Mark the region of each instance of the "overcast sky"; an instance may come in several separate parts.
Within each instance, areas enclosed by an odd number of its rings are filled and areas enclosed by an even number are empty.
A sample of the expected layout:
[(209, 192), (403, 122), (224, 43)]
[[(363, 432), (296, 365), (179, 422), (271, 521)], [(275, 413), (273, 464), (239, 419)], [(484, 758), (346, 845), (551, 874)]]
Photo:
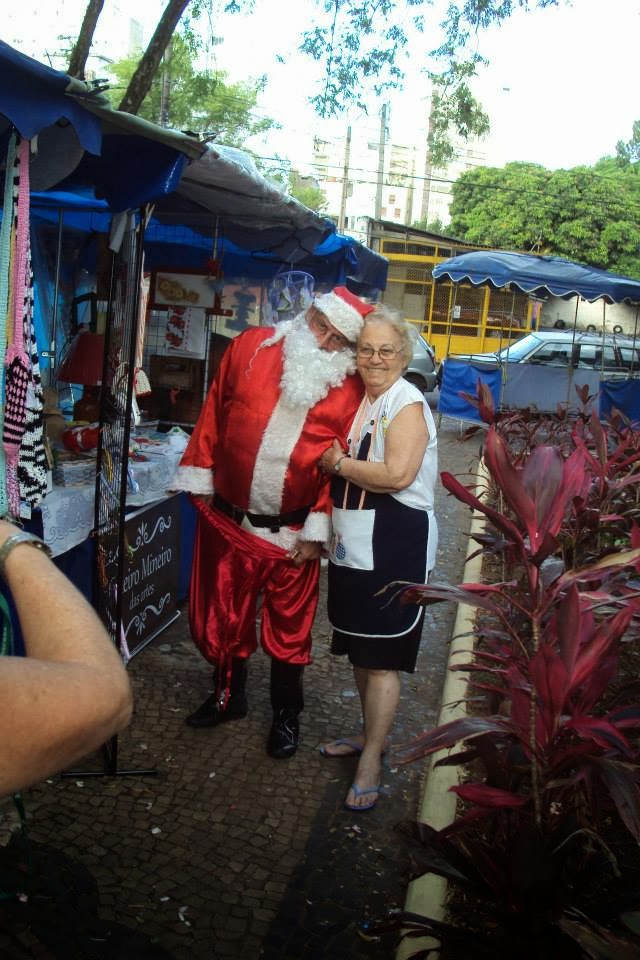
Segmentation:
[[(637, 66), (640, 25), (640, 0), (573, 0), (572, 5), (561, 0), (558, 8), (515, 14), (504, 26), (480, 34), (477, 49), (491, 61), (476, 84), (476, 92), (491, 117), (492, 133), (484, 145), (490, 163), (500, 165), (511, 160), (529, 160), (553, 169), (593, 163), (601, 156), (614, 153), (616, 141), (630, 139), (634, 120), (639, 119)], [(377, 103), (372, 103), (371, 116), (353, 115), (327, 125), (316, 117), (306, 101), (318, 76), (315, 67), (295, 52), (302, 30), (311, 23), (310, 0), (257, 0), (252, 18), (212, 16), (214, 34), (224, 33), (224, 42), (216, 51), (217, 63), (237, 79), (268, 73), (269, 85), (259, 109), (280, 121), (284, 130), (269, 141), (270, 148), (300, 165), (308, 159), (311, 135), (346, 131), (347, 122), (371, 140), (378, 135)], [(61, 31), (66, 15), (77, 24), (87, 0), (22, 0), (8, 11), (2, 38), (22, 41), (26, 53)], [(422, 50), (415, 46), (408, 66), (413, 69), (403, 93), (390, 96), (391, 140), (408, 143), (423, 114), (420, 100), (429, 92), (425, 79), (413, 68), (422, 61)], [(144, 0), (135, 10), (122, 0), (106, 0), (105, 9), (116, 2), (152, 27), (166, 0)], [(285, 56), (285, 64), (277, 61), (276, 54)], [(429, 37), (422, 49), (433, 46)]]

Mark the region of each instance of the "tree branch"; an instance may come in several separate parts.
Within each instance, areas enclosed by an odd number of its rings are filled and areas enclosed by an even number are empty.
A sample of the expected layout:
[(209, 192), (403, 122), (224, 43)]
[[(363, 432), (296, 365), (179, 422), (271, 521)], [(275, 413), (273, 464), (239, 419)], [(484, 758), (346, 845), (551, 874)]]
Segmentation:
[(192, 0), (168, 0), (167, 5), (145, 52), (142, 57), (120, 104), (118, 109), (133, 114), (137, 114), (143, 101), (148, 93), (166, 48), (184, 11)]
[(85, 68), (97, 23), (104, 5), (104, 0), (89, 0), (85, 13), (79, 35), (71, 52), (67, 71), (70, 76), (81, 79), (85, 79)]

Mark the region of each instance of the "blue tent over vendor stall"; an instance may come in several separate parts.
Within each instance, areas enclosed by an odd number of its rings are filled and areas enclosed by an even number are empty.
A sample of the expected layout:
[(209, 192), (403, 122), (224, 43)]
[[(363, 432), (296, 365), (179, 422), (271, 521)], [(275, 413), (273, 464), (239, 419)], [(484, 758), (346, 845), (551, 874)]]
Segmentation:
[(469, 283), (475, 286), (489, 285), (495, 288), (515, 287), (523, 292), (535, 297), (553, 296), (567, 299), (578, 296), (590, 302), (603, 299), (606, 303), (640, 303), (640, 281), (554, 256), (545, 256), (493, 250), (489, 251), (472, 251), (447, 260), (435, 266), (433, 270), (434, 279), (446, 277), (457, 283)]
[[(81, 81), (41, 64), (0, 41), (0, 153), (5, 171), (8, 146), (16, 133), (31, 144), (28, 164), (29, 206), (37, 341), (42, 364), (51, 353), (57, 361), (74, 332), (73, 310), (96, 306), (97, 336), (104, 336), (104, 361), (99, 395), (109, 401), (101, 407), (95, 483), (87, 500), (90, 519), (74, 524), (79, 495), (72, 496), (73, 525), (67, 516), (59, 528), (77, 533), (76, 544), (93, 547), (111, 560), (96, 604), (116, 644), (121, 641), (124, 552), (126, 516), (133, 489), (137, 507), (146, 504), (135, 491), (135, 463), (130, 463), (129, 431), (134, 418), (136, 379), (145, 366), (139, 360), (147, 272), (181, 270), (195, 272), (207, 294), (235, 277), (253, 280), (262, 288), (287, 272), (308, 272), (323, 289), (341, 283), (374, 300), (386, 284), (387, 260), (352, 239), (338, 235), (334, 222), (301, 204), (260, 172), (249, 153), (221, 144), (209, 143), (113, 109), (96, 83)], [(197, 403), (226, 338), (242, 329), (227, 322), (222, 286), (222, 310), (216, 302), (200, 325), (206, 335), (200, 355), (159, 357), (173, 362), (176, 381), (162, 387), (167, 395), (191, 391)], [(44, 505), (63, 487), (57, 484), (36, 506)], [(204, 370), (196, 389), (192, 372), (199, 363)], [(51, 365), (43, 377), (45, 384), (57, 383)], [(6, 190), (5, 225), (13, 192)], [(83, 561), (85, 575), (91, 579), (93, 563)], [(180, 307), (170, 303), (164, 315), (177, 314)], [(63, 558), (74, 551), (65, 540)], [(215, 316), (215, 329), (209, 325), (209, 316)]]
[[(614, 406), (636, 421), (640, 410), (640, 379), (635, 378), (624, 382), (624, 389), (619, 381), (608, 381), (600, 378), (597, 371), (574, 371), (573, 367), (544, 367), (487, 358), (487, 363), (453, 355), (445, 362), (438, 407), (439, 412), (463, 419), (478, 420), (477, 410), (463, 398), (462, 393), (475, 394), (478, 380), (485, 382), (491, 389), (496, 405), (511, 408), (534, 406), (541, 411), (554, 411), (560, 403), (571, 409), (578, 403), (572, 385), (587, 384), (590, 393), (598, 397), (600, 412), (605, 416)], [(552, 296), (565, 299), (576, 298), (576, 313), (581, 299), (590, 302), (603, 301), (603, 312), (608, 304), (627, 303), (638, 307), (640, 303), (640, 281), (561, 258), (494, 250), (467, 252), (436, 265), (433, 270), (434, 279), (448, 278), (454, 282), (504, 289), (516, 289), (542, 300)]]
[[(292, 266), (312, 274), (319, 285), (328, 287), (347, 284), (357, 294), (374, 298), (386, 285), (388, 263), (385, 259), (352, 238), (333, 231), (310, 252), (299, 251), (299, 256), (293, 260), (282, 257), (282, 250), (239, 245), (221, 233), (217, 239), (217, 253), (224, 261), (225, 274), (231, 277), (248, 276), (266, 282), (283, 268)], [(91, 189), (77, 188), (73, 190), (56, 189), (32, 194), (31, 206), (33, 222), (57, 224), (62, 213), (65, 228), (87, 234), (109, 232), (113, 216), (106, 201), (96, 199)], [(177, 269), (197, 269), (212, 251), (212, 239), (208, 232), (198, 232), (194, 227), (167, 223), (152, 214), (145, 233), (146, 266), (150, 269), (165, 267), (169, 262)]]
[[(252, 157), (238, 148), (202, 142), (193, 136), (159, 126), (134, 115), (115, 110), (95, 83), (78, 80), (29, 58), (0, 40), (0, 148), (5, 147), (12, 127), (24, 138), (37, 139), (31, 163), (31, 190), (37, 192), (53, 190), (72, 194), (93, 189), (95, 200), (105, 200), (110, 214), (154, 202), (158, 220), (165, 225), (186, 225), (205, 234), (215, 218), (223, 235), (246, 251), (277, 255), (290, 264), (314, 255), (315, 249), (337, 232), (334, 222), (305, 207), (260, 173)], [(386, 279), (385, 259), (374, 254), (378, 261), (378, 282)], [(353, 248), (353, 240), (341, 247)]]
[[(388, 261), (355, 240), (338, 234), (334, 222), (305, 207), (260, 173), (252, 157), (243, 151), (220, 144), (203, 143), (196, 138), (113, 109), (104, 94), (91, 82), (81, 81), (41, 64), (0, 41), (0, 155), (12, 128), (32, 141), (33, 153), (30, 166), (32, 224), (54, 225), (48, 234), (49, 243), (60, 241), (71, 233), (88, 237), (111, 232), (115, 218), (146, 205), (150, 211), (145, 238), (145, 268), (202, 270), (212, 256), (220, 262), (225, 279), (246, 278), (264, 287), (280, 272), (296, 269), (310, 274), (321, 289), (344, 283), (358, 294), (376, 299), (386, 284)], [(66, 304), (59, 305), (55, 290), (69, 286), (69, 277), (60, 284), (43, 269), (50, 261), (34, 242), (33, 254), (36, 261), (36, 331), (44, 369), (51, 340), (57, 340), (58, 355), (63, 348), (64, 332), (57, 313), (68, 313)], [(68, 264), (69, 256), (56, 268), (56, 274)], [(81, 239), (80, 246), (86, 256), (88, 244)]]

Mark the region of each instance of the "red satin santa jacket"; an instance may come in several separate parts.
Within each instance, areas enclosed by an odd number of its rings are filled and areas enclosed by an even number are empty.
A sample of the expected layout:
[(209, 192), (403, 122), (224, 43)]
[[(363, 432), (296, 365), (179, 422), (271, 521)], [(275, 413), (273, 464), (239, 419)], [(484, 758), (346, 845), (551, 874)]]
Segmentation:
[(308, 506), (313, 513), (324, 515), (315, 536), (313, 515), (309, 517), (303, 532), (307, 539), (324, 539), (329, 508), (328, 479), (317, 467), (318, 458), (336, 437), (343, 442), (362, 397), (363, 387), (358, 375), (348, 376), (339, 388), (331, 388), (327, 396), (307, 411), (292, 410), (281, 402), (282, 342), (259, 349), (260, 345), (274, 333), (273, 328), (251, 328), (235, 338), (225, 352), (190, 441), (181, 460), (176, 479), (176, 487), (195, 493), (211, 493), (214, 488), (224, 499), (242, 509), (256, 513), (274, 515), (286, 513)]

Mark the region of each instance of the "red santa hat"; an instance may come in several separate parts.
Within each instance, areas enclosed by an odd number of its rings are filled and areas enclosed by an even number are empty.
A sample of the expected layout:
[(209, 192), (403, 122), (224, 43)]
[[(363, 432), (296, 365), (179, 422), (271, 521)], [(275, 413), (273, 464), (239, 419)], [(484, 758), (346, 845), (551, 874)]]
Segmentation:
[(330, 292), (319, 295), (314, 298), (313, 304), (342, 335), (352, 342), (356, 341), (362, 327), (364, 317), (376, 308), (373, 304), (367, 303), (352, 293), (345, 286), (337, 286)]

